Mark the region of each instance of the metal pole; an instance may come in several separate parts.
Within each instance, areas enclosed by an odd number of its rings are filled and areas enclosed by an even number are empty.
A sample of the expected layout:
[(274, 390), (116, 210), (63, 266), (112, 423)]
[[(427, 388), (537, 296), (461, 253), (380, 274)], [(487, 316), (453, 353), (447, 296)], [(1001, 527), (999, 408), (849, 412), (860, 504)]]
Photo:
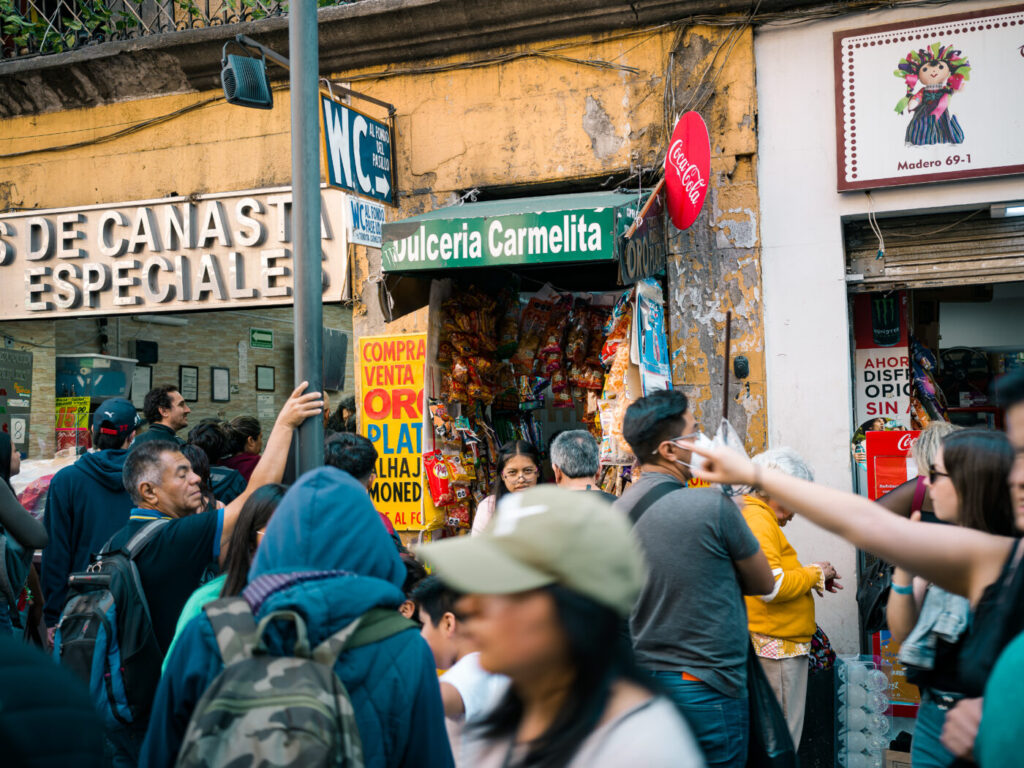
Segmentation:
[[(294, 352), (296, 384), (308, 380), (308, 391), (323, 391), (322, 346), (323, 325), (320, 222), (320, 174), (318, 102), (319, 63), (318, 54), (317, 3), (304, 1), (290, 3), (289, 13), (292, 179), (292, 224), (294, 244)], [(324, 438), (322, 418), (309, 418), (298, 430), (298, 470), (299, 474), (324, 465)]]

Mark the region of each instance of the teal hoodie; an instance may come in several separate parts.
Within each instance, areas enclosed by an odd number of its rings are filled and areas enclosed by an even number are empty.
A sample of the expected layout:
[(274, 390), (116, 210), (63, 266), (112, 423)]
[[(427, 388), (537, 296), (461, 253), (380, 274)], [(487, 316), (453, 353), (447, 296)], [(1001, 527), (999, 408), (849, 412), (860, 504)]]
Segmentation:
[[(257, 619), (276, 610), (295, 610), (305, 619), (311, 645), (317, 644), (373, 607), (397, 608), (403, 600), (404, 567), (364, 488), (347, 473), (327, 467), (308, 472), (286, 493), (269, 524), (249, 573), (250, 589), (244, 594), (254, 606)], [(413, 628), (378, 642), (343, 653), (334, 670), (349, 691), (361, 736), (367, 768), (402, 766), (453, 767), (433, 657), (427, 645)], [(199, 698), (223, 667), (209, 621), (203, 613), (186, 626), (170, 656), (154, 700), (150, 723), (140, 758), (140, 768), (173, 766), (190, 717)], [(270, 652), (285, 655), (295, 642), (289, 625), (274, 625), (266, 633)], [(279, 589), (255, 594), (253, 580), (272, 575), (282, 576)]]

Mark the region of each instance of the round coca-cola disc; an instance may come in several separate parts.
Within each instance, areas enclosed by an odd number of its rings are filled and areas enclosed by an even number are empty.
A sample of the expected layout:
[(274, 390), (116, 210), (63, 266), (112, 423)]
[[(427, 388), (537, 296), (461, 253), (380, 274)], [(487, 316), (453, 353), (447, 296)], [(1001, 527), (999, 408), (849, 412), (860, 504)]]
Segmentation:
[(665, 162), (666, 203), (671, 220), (678, 229), (684, 230), (691, 226), (699, 215), (708, 190), (710, 163), (710, 141), (706, 124), (698, 113), (691, 111), (681, 115), (673, 131)]

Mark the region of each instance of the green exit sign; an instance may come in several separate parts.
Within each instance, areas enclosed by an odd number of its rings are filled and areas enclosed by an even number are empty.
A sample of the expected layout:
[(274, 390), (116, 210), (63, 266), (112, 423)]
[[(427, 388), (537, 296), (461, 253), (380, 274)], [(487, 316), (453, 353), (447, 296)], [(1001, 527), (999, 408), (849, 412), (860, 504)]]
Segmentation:
[(274, 334), (273, 330), (267, 329), (250, 328), (250, 347), (256, 349), (265, 349), (270, 350), (274, 349)]

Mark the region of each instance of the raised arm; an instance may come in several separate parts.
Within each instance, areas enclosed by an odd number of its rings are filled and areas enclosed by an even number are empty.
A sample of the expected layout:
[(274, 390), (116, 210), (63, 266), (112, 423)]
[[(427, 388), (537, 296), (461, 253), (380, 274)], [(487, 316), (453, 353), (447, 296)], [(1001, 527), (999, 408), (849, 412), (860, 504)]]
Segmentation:
[[(927, 587), (927, 583), (922, 579), (913, 577), (910, 573), (901, 568), (895, 568), (891, 582), (896, 589), (891, 589), (886, 606), (886, 622), (895, 642), (901, 644), (909, 635), (917, 623)], [(905, 592), (909, 588), (911, 592)]]
[(707, 462), (692, 474), (706, 482), (756, 486), (785, 506), (800, 513), (813, 523), (841, 536), (856, 546), (930, 581), (951, 592), (968, 597), (972, 604), (976, 604), (984, 588), (997, 579), (1015, 540), (956, 526), (923, 525), (893, 514), (866, 498), (795, 478), (777, 471), (756, 467), (747, 457), (729, 449), (705, 449), (689, 443), (686, 447), (705, 457)]
[(44, 525), (33, 517), (21, 506), (13, 492), (5, 482), (0, 482), (0, 524), (7, 533), (26, 549), (41, 549), (47, 546), (49, 539)]
[(252, 492), (266, 484), (281, 482), (284, 473), (293, 432), (307, 418), (320, 415), (323, 405), (321, 394), (317, 392), (303, 394), (309, 382), (302, 382), (293, 392), (280, 411), (266, 444), (261, 458), (253, 471), (245, 490), (235, 499), (226, 506), (223, 512), (223, 527), (221, 539), (220, 560), (222, 566), (226, 558), (227, 545), (242, 507)]

